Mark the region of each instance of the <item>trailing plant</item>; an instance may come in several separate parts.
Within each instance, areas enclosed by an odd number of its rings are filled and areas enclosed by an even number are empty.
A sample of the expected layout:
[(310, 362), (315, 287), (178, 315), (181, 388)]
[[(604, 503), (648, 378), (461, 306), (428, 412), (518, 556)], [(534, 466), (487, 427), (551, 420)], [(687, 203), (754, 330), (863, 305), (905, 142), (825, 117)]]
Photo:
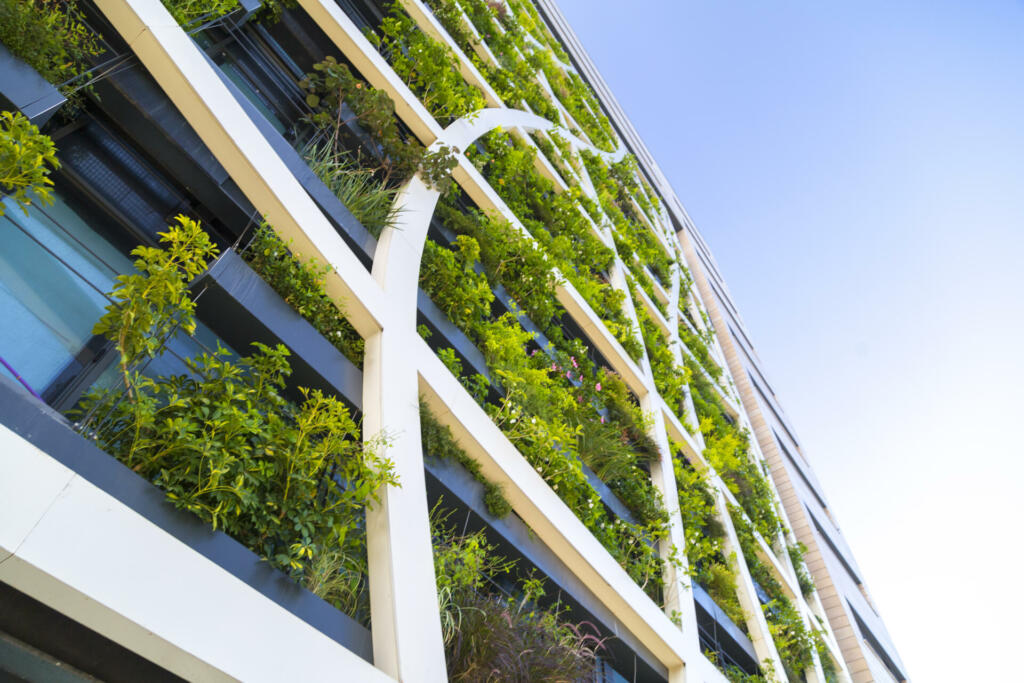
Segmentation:
[(596, 672), (597, 656), (604, 644), (588, 623), (574, 624), (565, 619), (565, 609), (556, 604), (548, 609), (537, 604), (545, 595), (542, 581), (532, 577), (513, 583), (515, 594), (503, 594), (492, 589), (498, 579), (507, 585), (513, 578), (514, 563), (499, 557), (482, 532), (460, 534), (446, 522), (451, 515), (435, 508), (432, 514), (435, 572), (449, 680), (470, 682), (502, 680), (525, 681), (570, 681), (591, 680)]
[(486, 478), (482, 473), (479, 463), (468, 455), (455, 441), (448, 427), (440, 424), (422, 399), (420, 405), (421, 434), (424, 453), (443, 460), (453, 460), (463, 466), (484, 488), (483, 500), (490, 514), (498, 518), (503, 518), (513, 510), (505, 497), (502, 487)]
[(370, 170), (363, 167), (347, 152), (338, 151), (326, 143), (308, 145), (303, 154), (310, 168), (353, 215), (374, 237), (379, 237), (384, 228), (394, 226), (400, 211), (394, 204), (398, 188), (390, 187)]
[(74, 101), (74, 87), (69, 82), (88, 72), (92, 58), (101, 53), (98, 37), (85, 23), (76, 0), (0, 0), (0, 42), (12, 53), (34, 69), (45, 79), (59, 88), (65, 96)]
[(711, 378), (716, 382), (720, 382), (723, 375), (723, 369), (712, 359), (709, 347), (713, 336), (707, 333), (699, 334), (695, 332), (681, 319), (678, 324), (678, 333), (681, 341)]
[(803, 595), (808, 598), (815, 591), (815, 584), (808, 571), (805, 561), (806, 546), (801, 542), (797, 541), (795, 544), (787, 545), (787, 551), (795, 571), (799, 586)]
[[(453, 151), (446, 146), (430, 152), (414, 139), (401, 135), (395, 115), (394, 103), (386, 93), (371, 87), (353, 75), (348, 66), (337, 62), (333, 56), (327, 56), (324, 60), (313, 65), (314, 72), (307, 74), (299, 84), (306, 92), (306, 103), (315, 110), (307, 119), (321, 131), (335, 153), (341, 127), (345, 124), (343, 103), (351, 110), (361, 126), (379, 147), (379, 156), (371, 170), (381, 173), (384, 184), (391, 186), (399, 185), (418, 171), (428, 184), (443, 192), (451, 185), (450, 171), (458, 163)], [(370, 163), (360, 157), (360, 163)]]
[(769, 596), (769, 601), (761, 606), (783, 665), (791, 679), (798, 679), (800, 674), (813, 667), (815, 646), (813, 635), (806, 626), (797, 608), (787, 596), (782, 587), (758, 556), (758, 548), (753, 529), (739, 509), (730, 505), (729, 510), (744, 558), (753, 580)]
[(325, 289), (325, 277), (332, 269), (326, 265), (319, 265), (312, 259), (304, 263), (292, 254), (289, 243), (284, 243), (268, 224), (263, 223), (255, 233), (247, 248), (242, 253), (243, 257), (258, 274), (291, 306), (354, 364), (361, 369), (364, 355), (364, 341), (345, 317), (344, 308), (328, 296)]
[(692, 370), (686, 366), (681, 367), (676, 364), (671, 348), (644, 308), (634, 298), (636, 314), (644, 340), (655, 385), (660, 395), (682, 424), (686, 426), (687, 386), (692, 380)]
[(727, 414), (716, 389), (697, 367), (692, 359), (687, 358), (683, 362), (690, 371), (691, 398), (700, 421), (700, 427), (705, 443), (704, 456), (736, 497), (760, 534), (772, 543), (782, 529), (782, 524), (777, 512), (771, 487), (765, 471), (753, 461), (750, 451), (749, 433), (739, 429)]
[(281, 394), (290, 371), (287, 348), (256, 344), (255, 354), (235, 359), (223, 348), (186, 360), (188, 375), (150, 377), (143, 373), (148, 362), (164, 353), (168, 339), (180, 331), (190, 333), (195, 329), (194, 306), (187, 285), (217, 252), (198, 224), (181, 215), (161, 238), (166, 248), (137, 247), (133, 252), (137, 273), (119, 276), (110, 304), (93, 331), (114, 342), (120, 359), (122, 389), (93, 389), (73, 413), (97, 444), (166, 492), (168, 500), (227, 533), (344, 611), (366, 622), (369, 617), (365, 580), (364, 508), (376, 502), (379, 487), (397, 484), (391, 462), (360, 442), (359, 430), (346, 407), (335, 398), (301, 388), (304, 399), (299, 407), (288, 402)]
[[(717, 517), (715, 499), (705, 474), (692, 467), (681, 456), (677, 455), (673, 459), (682, 524), (686, 541), (686, 550), (690, 575), (707, 590), (716, 603), (737, 626), (746, 631), (746, 619), (737, 595), (737, 576), (724, 552), (723, 541), (725, 534), (724, 527)], [(678, 454), (682, 451), (678, 445), (673, 444), (673, 451)]]
[[(49, 177), (51, 171), (59, 168), (60, 164), (56, 157), (56, 150), (50, 137), (39, 132), (38, 128), (19, 112), (2, 111), (0, 115), (0, 191), (13, 199), (27, 215), (27, 208), (35, 198), (48, 205), (53, 203), (51, 188), (53, 184)], [(0, 216), (4, 215), (6, 207), (0, 202)]]
[(420, 30), (396, 0), (387, 6), (388, 13), (381, 22), (378, 33), (367, 30), (367, 36), (389, 62), (396, 73), (412, 90), (431, 114), (443, 124), (474, 113), (485, 106), (483, 95), (476, 88), (466, 83), (460, 72), (456, 57), (449, 48)]

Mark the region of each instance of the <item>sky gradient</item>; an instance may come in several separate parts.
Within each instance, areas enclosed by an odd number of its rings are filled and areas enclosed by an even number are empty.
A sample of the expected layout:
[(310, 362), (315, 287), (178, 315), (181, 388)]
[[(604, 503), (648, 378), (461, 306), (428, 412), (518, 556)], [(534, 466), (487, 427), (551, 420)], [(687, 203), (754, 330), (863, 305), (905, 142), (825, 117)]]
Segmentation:
[(1024, 328), (1024, 2), (1009, 0), (825, 3), (816, 0), (764, 2), (558, 0), (562, 10), (709, 243), (771, 381), (795, 427), (913, 681), (1006, 680), (1019, 646), (1024, 599), (1014, 583), (1024, 574), (1020, 521), (1024, 514), (1024, 452), (1019, 435), (1024, 384), (1020, 344)]

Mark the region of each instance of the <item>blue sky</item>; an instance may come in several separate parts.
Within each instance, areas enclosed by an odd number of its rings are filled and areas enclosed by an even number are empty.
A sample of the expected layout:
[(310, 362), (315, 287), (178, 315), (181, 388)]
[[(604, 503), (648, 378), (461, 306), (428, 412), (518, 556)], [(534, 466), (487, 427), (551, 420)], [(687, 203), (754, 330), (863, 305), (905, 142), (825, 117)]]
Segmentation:
[(1024, 600), (1015, 584), (1024, 573), (1020, 521), (1024, 516), (1024, 448), (1019, 435), (1024, 384), (1021, 342), (1024, 324), (1024, 1), (775, 2), (558, 0), (567, 18), (675, 188), (714, 253), (776, 390), (794, 423), (913, 680), (1004, 680), (1018, 651)]

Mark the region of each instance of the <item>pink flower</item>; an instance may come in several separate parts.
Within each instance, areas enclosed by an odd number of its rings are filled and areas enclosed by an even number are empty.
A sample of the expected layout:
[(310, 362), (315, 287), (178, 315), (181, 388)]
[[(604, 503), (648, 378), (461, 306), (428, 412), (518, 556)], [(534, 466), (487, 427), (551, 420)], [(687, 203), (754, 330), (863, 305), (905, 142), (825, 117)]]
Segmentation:
[(567, 371), (566, 374), (566, 378), (571, 380), (572, 379), (571, 372), (572, 371)]
[(595, 387), (596, 391), (600, 392), (602, 387), (601, 383), (597, 383)]
[(531, 352), (531, 356), (535, 356), (539, 350), (535, 349)]
[(578, 365), (576, 360), (574, 356), (573, 355), (570, 359), (574, 368), (578, 368)]
[(551, 371), (553, 372), (557, 370), (558, 369), (556, 364), (553, 363), (551, 367)]
[(605, 422), (605, 417), (603, 416), (600, 417), (600, 421), (603, 425)]

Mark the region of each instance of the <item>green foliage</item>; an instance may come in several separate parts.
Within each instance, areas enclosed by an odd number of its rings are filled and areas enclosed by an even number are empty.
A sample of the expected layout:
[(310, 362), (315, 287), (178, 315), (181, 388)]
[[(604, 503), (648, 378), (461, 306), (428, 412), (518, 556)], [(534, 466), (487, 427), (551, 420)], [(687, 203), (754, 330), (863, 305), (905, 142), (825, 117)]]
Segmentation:
[(821, 665), (826, 683), (836, 683), (839, 679), (839, 673), (836, 664), (833, 660), (826, 643), (822, 631), (815, 629), (812, 634), (815, 648), (819, 661)]
[(292, 254), (288, 244), (282, 242), (270, 226), (264, 223), (255, 233), (243, 256), (258, 274), (291, 306), (354, 364), (361, 369), (364, 350), (364, 341), (344, 316), (344, 309), (327, 295), (325, 288), (325, 277), (332, 270), (326, 265), (320, 266), (312, 259), (304, 263)]
[(161, 0), (178, 24), (184, 27), (213, 20), (228, 14), (239, 7), (238, 0)]
[(812, 634), (806, 626), (799, 612), (769, 569), (758, 557), (758, 548), (753, 529), (739, 509), (730, 506), (730, 512), (743, 555), (753, 580), (763, 589), (770, 599), (768, 603), (761, 606), (784, 667), (792, 680), (813, 666), (815, 642)]
[[(50, 137), (40, 133), (37, 127), (19, 112), (2, 111), (0, 115), (0, 190), (5, 194), (9, 194), (27, 215), (27, 208), (35, 198), (46, 204), (52, 204), (51, 188), (53, 183), (48, 176), (54, 170), (59, 168), (60, 164), (56, 157), (56, 150)], [(4, 205), (0, 204), (0, 217), (6, 212)]]
[(58, 87), (66, 97), (73, 98), (74, 88), (66, 83), (89, 70), (91, 58), (101, 54), (98, 38), (84, 23), (76, 0), (0, 0), (0, 42), (12, 53), (34, 69), (45, 79)]
[(720, 662), (716, 653), (705, 649), (704, 654), (723, 674), (730, 683), (778, 683), (778, 679), (776, 678), (772, 669), (766, 669), (762, 674), (749, 674), (737, 666)]
[(808, 598), (815, 590), (815, 585), (813, 580), (808, 571), (804, 558), (807, 548), (802, 542), (797, 541), (794, 545), (787, 545), (787, 551), (795, 570), (799, 586), (803, 595)]
[[(645, 205), (650, 207), (650, 202), (644, 197), (639, 183), (640, 173), (635, 157), (627, 154), (621, 161), (609, 164), (595, 154), (583, 152), (581, 157), (598, 194), (599, 203), (613, 225), (613, 233), (618, 253), (640, 285), (663, 314), (668, 317), (663, 305), (656, 295), (643, 266), (649, 267), (664, 287), (670, 282), (672, 265), (675, 260), (656, 237), (649, 226), (642, 220), (637, 208)], [(654, 219), (648, 216), (646, 220), (655, 225)]]
[(712, 360), (709, 348), (713, 337), (711, 333), (707, 332), (699, 334), (693, 330), (680, 318), (678, 329), (680, 340), (715, 382), (719, 382), (723, 374), (722, 368)]
[(516, 588), (521, 597), (505, 596), (488, 592), (493, 580), (511, 576), (514, 564), (498, 556), (482, 532), (460, 535), (446, 522), (449, 516), (435, 508), (432, 517), (435, 566), (449, 680), (470, 682), (502, 680), (529, 681), (575, 681), (592, 679), (602, 642), (579, 625), (564, 621), (561, 607), (543, 608), (536, 603), (544, 596), (543, 583), (531, 577), (519, 582)]
[[(474, 266), (480, 254), (480, 244), (469, 235), (460, 235), (451, 251), (428, 240), (423, 256), (420, 284), (442, 311), (479, 347), (503, 397), (497, 405), (484, 404), (485, 393), (471, 380), (463, 380), (510, 440), (640, 585), (658, 596), (662, 579), (660, 558), (648, 540), (655, 541), (667, 535), (667, 513), (641, 462), (651, 456), (651, 444), (643, 439), (647, 426), (637, 407), (626, 398), (626, 388), (615, 385), (619, 380), (608, 374), (597, 375), (585, 356), (550, 350), (552, 357), (537, 351), (527, 352), (533, 336), (522, 328), (514, 312), (495, 319), (490, 314), (493, 297), (487, 275), (475, 272)], [(582, 470), (581, 459), (598, 471), (641, 521), (636, 525), (611, 519)], [(452, 353), (440, 353), (441, 358), (461, 380), (461, 366)], [(603, 398), (604, 381), (613, 389), (606, 403)], [(607, 420), (599, 412), (609, 404), (614, 407)]]
[(479, 463), (468, 455), (455, 441), (449, 428), (440, 424), (425, 403), (421, 399), (420, 406), (421, 434), (424, 453), (443, 460), (451, 459), (463, 466), (484, 488), (484, 501), (489, 513), (498, 518), (504, 517), (513, 510), (505, 497), (501, 486), (489, 480), (483, 475)]
[(623, 311), (624, 293), (612, 287), (605, 277), (614, 260), (614, 254), (593, 232), (580, 203), (578, 190), (556, 193), (550, 180), (539, 175), (533, 164), (535, 150), (520, 143), (506, 133), (493, 131), (482, 138), (485, 153), (474, 147), (467, 153), (508, 206), (565, 276), (586, 300), (632, 358), (637, 361), (643, 355), (643, 348), (636, 336), (636, 331)]
[(375, 237), (379, 237), (384, 228), (394, 226), (399, 212), (394, 203), (398, 190), (378, 178), (371, 170), (361, 167), (349, 153), (336, 151), (330, 144), (309, 145), (303, 152), (309, 167), (364, 227)]
[(131, 393), (133, 381), (129, 370), (141, 359), (159, 354), (168, 338), (179, 329), (190, 335), (195, 331), (194, 311), (195, 306), (188, 288), (190, 282), (206, 269), (208, 260), (216, 256), (218, 250), (197, 222), (183, 215), (178, 215), (176, 225), (168, 226), (168, 231), (159, 234), (167, 249), (139, 246), (130, 253), (137, 258), (134, 264), (138, 272), (119, 275), (113, 297), (118, 303), (108, 305), (105, 313), (94, 327), (93, 334), (106, 336), (116, 343), (120, 359), (119, 365), (126, 389)]
[(180, 216), (177, 225), (161, 235), (167, 249), (136, 248), (138, 274), (120, 276), (111, 304), (93, 331), (117, 343), (126, 392), (93, 390), (76, 411), (99, 446), (163, 489), (170, 501), (229, 534), (348, 613), (366, 621), (369, 616), (364, 576), (366, 567), (363, 512), (384, 485), (398, 485), (390, 462), (359, 441), (359, 430), (346, 407), (335, 398), (301, 388), (305, 400), (297, 407), (280, 395), (290, 372), (287, 348), (258, 345), (255, 354), (235, 360), (223, 348), (186, 361), (190, 374), (151, 378), (134, 368), (163, 353), (167, 337), (179, 329), (189, 332), (196, 327), (186, 284), (202, 271), (215, 250), (196, 223)]
[(348, 105), (367, 134), (380, 146), (381, 154), (378, 165), (372, 170), (382, 173), (384, 185), (397, 186), (417, 172), (421, 172), (425, 181), (438, 190), (445, 191), (451, 184), (450, 171), (458, 162), (450, 148), (443, 147), (435, 151), (428, 151), (416, 139), (407, 139), (400, 133), (395, 115), (394, 103), (386, 93), (371, 87), (353, 75), (347, 65), (339, 64), (332, 55), (313, 65), (314, 72), (306, 75), (299, 85), (306, 91), (306, 102), (315, 110), (309, 117), (309, 121), (324, 132), (334, 152), (342, 124), (342, 103)]
[(685, 420), (687, 401), (687, 385), (692, 381), (692, 370), (686, 366), (679, 367), (666, 340), (645, 309), (634, 299), (636, 313), (646, 348), (656, 388), (662, 397), (683, 425), (687, 424)]
[(683, 361), (690, 371), (690, 385), (695, 409), (700, 420), (700, 427), (705, 443), (704, 456), (734, 494), (760, 534), (771, 544), (782, 529), (782, 523), (778, 516), (771, 487), (763, 469), (753, 461), (750, 453), (749, 434), (739, 429), (731, 420), (726, 418), (726, 411), (716, 389), (690, 358)]
[(484, 107), (485, 103), (483, 96), (476, 88), (467, 84), (460, 73), (457, 59), (449, 48), (421, 31), (401, 7), (397, 0), (389, 5), (387, 14), (382, 21), (379, 29), (380, 33), (367, 32), (368, 38), (382, 53), (395, 71), (417, 96), (430, 113), (444, 124), (475, 112)]
[[(746, 630), (746, 619), (737, 596), (737, 577), (723, 551), (724, 528), (716, 515), (715, 499), (705, 475), (692, 467), (679, 455), (673, 458), (681, 517), (686, 540), (686, 552), (691, 576), (706, 589), (711, 596), (733, 622), (742, 629)], [(679, 454), (680, 448), (673, 443), (673, 450)]]
[[(562, 123), (557, 109), (535, 77), (536, 69), (527, 60), (525, 55), (528, 51), (525, 41), (525, 34), (516, 22), (501, 22), (493, 3), (489, 3), (484, 0), (430, 0), (429, 4), (439, 20), (462, 51), (469, 58), (506, 105), (515, 108), (522, 108), (524, 104), (532, 111), (556, 123)], [(497, 60), (497, 64), (481, 58), (475, 48), (479, 42), (463, 24), (460, 9), (464, 10), (472, 25)]]

